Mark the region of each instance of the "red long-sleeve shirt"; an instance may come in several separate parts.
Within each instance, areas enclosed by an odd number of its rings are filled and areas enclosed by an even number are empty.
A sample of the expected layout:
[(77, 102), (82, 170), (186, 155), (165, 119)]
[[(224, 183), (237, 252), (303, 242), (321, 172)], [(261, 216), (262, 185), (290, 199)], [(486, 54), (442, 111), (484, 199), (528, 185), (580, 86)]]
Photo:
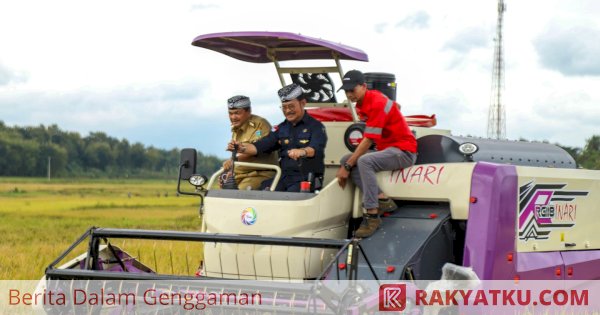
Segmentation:
[(358, 113), (362, 119), (366, 119), (366, 126), (364, 136), (374, 141), (379, 151), (383, 150), (389, 147), (396, 147), (402, 150), (416, 153), (417, 147), (415, 136), (414, 136), (399, 109), (399, 105), (396, 102), (389, 99), (383, 94), (376, 90), (367, 90), (367, 91), (362, 101), (357, 103), (356, 108)]

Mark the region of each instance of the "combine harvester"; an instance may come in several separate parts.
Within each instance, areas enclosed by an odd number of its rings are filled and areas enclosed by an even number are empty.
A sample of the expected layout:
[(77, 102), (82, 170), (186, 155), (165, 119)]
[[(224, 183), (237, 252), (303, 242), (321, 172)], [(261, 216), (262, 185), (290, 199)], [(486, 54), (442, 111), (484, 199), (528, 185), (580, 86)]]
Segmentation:
[[(381, 228), (370, 238), (354, 239), (351, 234), (362, 216), (360, 191), (352, 186), (341, 189), (335, 177), (340, 158), (354, 148), (362, 137), (362, 126), (353, 107), (347, 100), (337, 102), (333, 78), (343, 76), (340, 60), (368, 61), (367, 55), (360, 50), (340, 44), (296, 34), (269, 32), (234, 32), (202, 35), (194, 39), (193, 45), (215, 51), (246, 62), (273, 63), (282, 85), (296, 82), (302, 86), (309, 97), (307, 107), (310, 114), (324, 123), (329, 140), (325, 154), (326, 170), (321, 191), (302, 193), (213, 189), (222, 169), (209, 178), (196, 174), (196, 150), (182, 150), (178, 189), (181, 194), (197, 195), (201, 201), (202, 228), (199, 232), (158, 231), (92, 228), (46, 269), (46, 279), (224, 279), (283, 280), (332, 279), (423, 280), (441, 279), (443, 265), (449, 263), (470, 268), (480, 279), (512, 280), (517, 279), (600, 279), (600, 241), (594, 232), (600, 216), (600, 171), (578, 169), (572, 157), (559, 147), (550, 144), (482, 139), (452, 136), (449, 131), (435, 129), (435, 116), (406, 116), (418, 140), (418, 161), (407, 169), (378, 173), (378, 183), (382, 190), (397, 203), (399, 209), (384, 218)], [(158, 258), (144, 261), (140, 254), (135, 257), (113, 244), (126, 239), (192, 242), (195, 254), (204, 253), (198, 260), (190, 261), (184, 253), (187, 272), (172, 274), (173, 266), (165, 272), (150, 267)], [(395, 76), (385, 73), (366, 74), (370, 88), (381, 89), (389, 98), (395, 98)], [(316, 67), (294, 66), (284, 67), (279, 63), (314, 59), (329, 60), (333, 65)], [(59, 266), (78, 244), (86, 240), (90, 243), (86, 253)], [(277, 166), (238, 162), (236, 165), (275, 169), (278, 181), (281, 171)], [(187, 179), (196, 188), (192, 193), (181, 190), (179, 184)]]

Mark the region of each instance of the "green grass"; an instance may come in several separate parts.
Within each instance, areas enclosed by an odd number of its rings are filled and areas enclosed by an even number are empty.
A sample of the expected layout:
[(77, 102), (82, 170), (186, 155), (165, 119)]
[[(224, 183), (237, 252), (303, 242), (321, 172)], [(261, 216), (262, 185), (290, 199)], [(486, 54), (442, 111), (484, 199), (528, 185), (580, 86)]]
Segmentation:
[[(199, 198), (187, 196), (176, 197), (176, 181), (156, 180), (80, 180), (56, 179), (50, 180), (35, 178), (0, 178), (0, 279), (38, 279), (43, 276), (45, 268), (77, 239), (83, 233), (92, 226), (103, 227), (142, 229), (200, 230), (201, 221), (198, 217)], [(134, 256), (151, 255), (150, 266), (161, 261), (170, 261), (175, 258), (161, 253), (158, 258), (151, 252), (164, 244), (148, 243), (141, 244), (130, 241), (128, 244), (116, 243)], [(179, 248), (189, 249), (189, 244), (170, 244), (166, 250), (175, 251)], [(84, 253), (86, 243), (75, 250), (77, 254)], [(197, 267), (198, 256), (188, 269)], [(178, 273), (189, 273), (189, 270), (182, 270)], [(194, 254), (200, 255), (197, 249)]]

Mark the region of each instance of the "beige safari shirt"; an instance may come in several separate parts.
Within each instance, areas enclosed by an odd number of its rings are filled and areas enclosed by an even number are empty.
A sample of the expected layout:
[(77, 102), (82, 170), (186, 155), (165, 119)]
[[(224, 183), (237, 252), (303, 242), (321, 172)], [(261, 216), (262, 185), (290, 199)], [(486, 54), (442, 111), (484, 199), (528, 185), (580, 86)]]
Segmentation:
[[(238, 142), (247, 143), (254, 143), (259, 139), (269, 134), (272, 128), (269, 122), (265, 119), (259, 116), (252, 114), (248, 120), (248, 121), (238, 128), (232, 128), (232, 139)], [(241, 166), (236, 166), (235, 169), (236, 179), (240, 179), (247, 176), (256, 176), (255, 170), (256, 171), (265, 176), (270, 176), (274, 175), (274, 171), (268, 170), (268, 171)], [(277, 165), (277, 152), (273, 152), (268, 155), (262, 155), (254, 157), (247, 161), (247, 162)], [(271, 174), (263, 173), (267, 172)]]

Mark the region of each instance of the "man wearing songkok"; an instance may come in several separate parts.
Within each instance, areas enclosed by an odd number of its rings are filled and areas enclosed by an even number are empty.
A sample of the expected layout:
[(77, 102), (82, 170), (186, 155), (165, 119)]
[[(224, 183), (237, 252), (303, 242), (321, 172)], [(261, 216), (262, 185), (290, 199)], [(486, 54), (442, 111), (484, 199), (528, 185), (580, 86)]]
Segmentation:
[[(286, 119), (277, 126), (274, 131), (265, 137), (252, 144), (243, 143), (239, 146), (240, 151), (251, 156), (269, 154), (276, 151), (279, 153), (282, 176), (276, 187), (276, 191), (300, 192), (300, 182), (312, 180), (311, 190), (320, 188), (324, 171), (324, 154), (327, 138), (323, 124), (309, 115), (305, 110), (306, 100), (302, 88), (296, 84), (290, 84), (277, 91), (281, 102), (281, 109)], [(264, 182), (262, 188), (266, 188), (272, 184), (272, 180)], [(233, 150), (233, 142), (228, 149)]]
[[(246, 96), (238, 95), (230, 98), (227, 100), (228, 113), (231, 124), (232, 137), (231, 141), (239, 143), (253, 143), (269, 134), (271, 130), (271, 126), (269, 122), (262, 117), (252, 114), (251, 109), (251, 100)], [(256, 168), (245, 166), (234, 166), (235, 180), (239, 189), (245, 190), (250, 189), (255, 190), (259, 189), (263, 181), (273, 177), (275, 172), (271, 170)], [(244, 153), (237, 153), (237, 161), (267, 164), (277, 164), (277, 159), (276, 153), (264, 155), (258, 157), (249, 155)], [(231, 176), (231, 172), (227, 173), (227, 171), (231, 170), (232, 160), (230, 159), (222, 163), (228, 177)]]

